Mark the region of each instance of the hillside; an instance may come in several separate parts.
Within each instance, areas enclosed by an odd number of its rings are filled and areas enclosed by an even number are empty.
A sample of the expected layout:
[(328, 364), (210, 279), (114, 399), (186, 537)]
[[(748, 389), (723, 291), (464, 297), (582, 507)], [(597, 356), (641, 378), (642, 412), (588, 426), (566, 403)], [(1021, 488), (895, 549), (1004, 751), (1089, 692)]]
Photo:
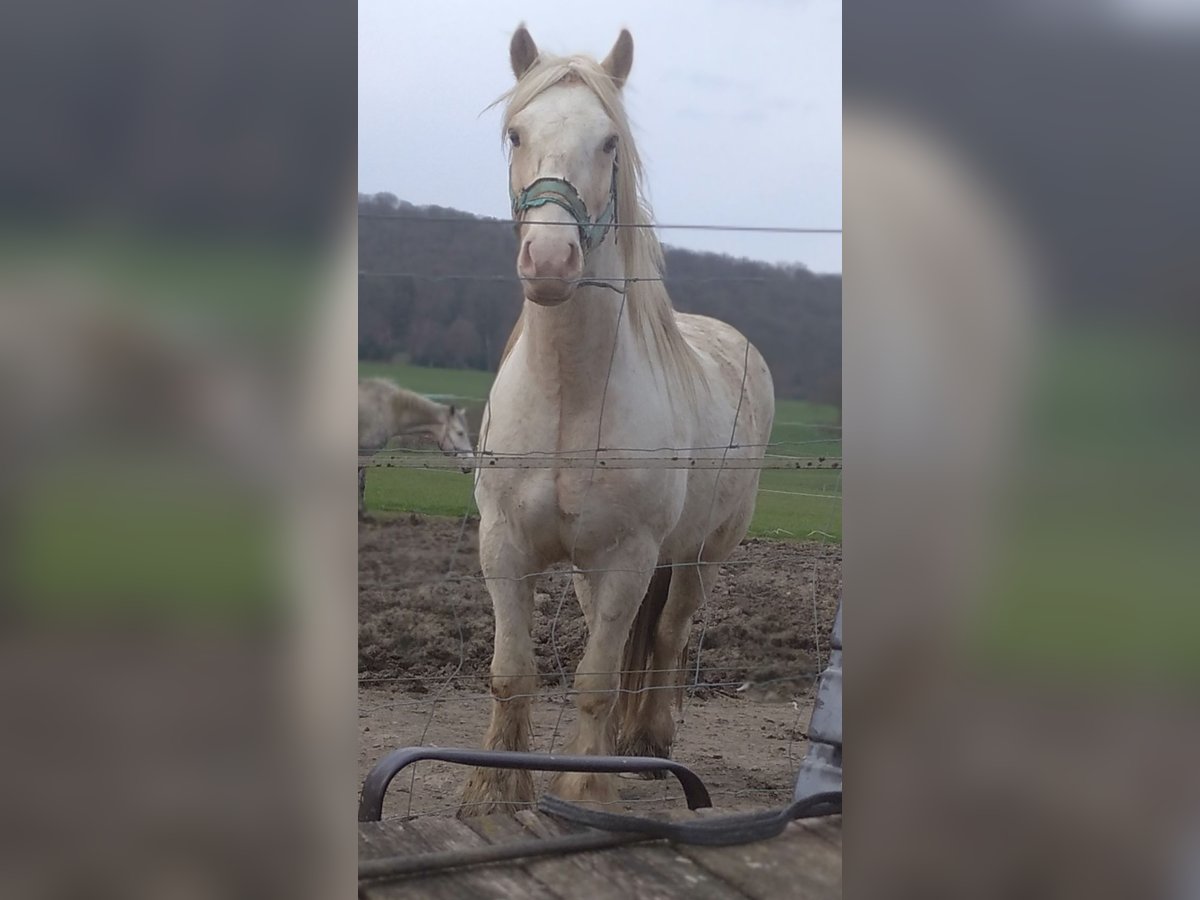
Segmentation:
[[(387, 194), (359, 197), (359, 358), (365, 361), (404, 358), (421, 365), (494, 370), (521, 303), (519, 285), (507, 279), (514, 277), (515, 237), (511, 227), (455, 210), (437, 207), (416, 207)], [(666, 247), (666, 284), (677, 309), (722, 318), (745, 332), (768, 360), (780, 396), (840, 405), (841, 357), (841, 276), (817, 275), (800, 266), (781, 267), (744, 259)]]

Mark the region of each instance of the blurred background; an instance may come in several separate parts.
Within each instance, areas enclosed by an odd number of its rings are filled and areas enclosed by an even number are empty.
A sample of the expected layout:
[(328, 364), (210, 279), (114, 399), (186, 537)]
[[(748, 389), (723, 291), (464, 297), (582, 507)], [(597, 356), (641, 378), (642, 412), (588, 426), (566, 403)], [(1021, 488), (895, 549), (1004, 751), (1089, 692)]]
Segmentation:
[[(320, 792), (347, 762), (338, 796), (354, 796), (352, 755), (328, 750), (339, 732), (353, 729), (353, 536), (325, 527), (342, 503), (352, 523), (349, 422), (354, 379), (355, 6), (329, 3), (52, 3), (9, 6), (0, 15), (3, 127), (0, 162), (0, 474), (3, 738), (0, 749), (0, 893), (6, 896), (331, 896), (330, 884), (316, 880), (338, 841)], [(340, 726), (336, 678), (342, 671), (348, 702)]]
[[(354, 258), (355, 6), (343, 4), (85, 4), (54, 0), (0, 12), (0, 199), (0, 491), (4, 739), (0, 753), (0, 888), (6, 896), (237, 896), (330, 896), (352, 866), (354, 574), (351, 511), (346, 406), (355, 375)], [(845, 487), (849, 892), (898, 896), (1195, 896), (1197, 584), (1197, 268), (1194, 227), (1200, 124), (1193, 114), (1200, 22), (1186, 2), (901, 4), (855, 0), (844, 8), (845, 174), (844, 424), (850, 475)], [(342, 863), (323, 883), (306, 867)], [(739, 4), (746, 18), (775, 2)]]
[(1160, 3), (853, 3), (846, 4), (844, 85), (847, 233), (845, 248), (845, 490), (848, 828), (862, 854), (847, 854), (847, 885), (902, 896), (1196, 896), (1200, 886), (1184, 864), (1196, 848), (1195, 703), (1200, 627), (1196, 452), (1198, 448), (1197, 261), (1193, 248), (1200, 126), (1184, 113), (1197, 72), (1200, 22), (1193, 5)]

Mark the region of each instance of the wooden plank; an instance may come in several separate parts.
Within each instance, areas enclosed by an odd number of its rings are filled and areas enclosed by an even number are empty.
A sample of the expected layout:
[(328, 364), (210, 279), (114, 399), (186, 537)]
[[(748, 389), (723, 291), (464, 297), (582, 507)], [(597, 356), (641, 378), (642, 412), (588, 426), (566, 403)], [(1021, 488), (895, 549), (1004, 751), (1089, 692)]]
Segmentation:
[[(628, 887), (597, 876), (594, 858), (598, 853), (577, 853), (527, 861), (525, 867), (531, 877), (552, 891), (565, 897), (587, 897), (596, 900), (622, 900), (633, 895)], [(545, 829), (536, 831), (528, 827), (517, 818), (509, 815), (495, 815), (471, 820), (467, 823), (487, 840), (497, 844), (513, 843), (549, 836)]]
[(678, 846), (677, 851), (755, 900), (774, 900), (784, 896), (801, 900), (823, 900), (842, 897), (841, 854), (829, 841), (794, 822), (778, 837), (745, 845), (725, 847)]
[(540, 837), (551, 837), (563, 834), (578, 833), (590, 830), (585, 826), (553, 818), (543, 813), (533, 810), (526, 809), (516, 813), (515, 818), (526, 828)]
[(463, 820), (467, 825), (487, 842), (495, 844), (512, 843), (540, 838), (539, 834), (522, 824), (520, 820), (513, 815), (504, 812), (485, 816), (468, 818)]
[(363, 827), (360, 825), (358, 836), (358, 855), (359, 859), (370, 858), (381, 855), (375, 851), (370, 839), (368, 833), (364, 831)]
[[(360, 892), (360, 896), (369, 900), (397, 900), (401, 898), (429, 898), (433, 900), (458, 900), (465, 897), (511, 898), (515, 900), (561, 900), (560, 896), (549, 891), (536, 881), (517, 862), (451, 870), (439, 873), (408, 877), (394, 881), (368, 883)], [(388, 822), (365, 833), (362, 827), (359, 831), (371, 848), (372, 856), (415, 855), (426, 852), (462, 849), (485, 845), (485, 840), (459, 820), (440, 817), (429, 817), (406, 822)]]
[[(735, 900), (746, 896), (722, 878), (700, 866), (665, 841), (573, 855), (569, 858), (547, 860), (529, 865), (530, 873), (557, 891), (569, 896), (621, 899), (627, 898), (650, 898), (654, 900)], [(517, 814), (522, 824), (544, 837), (573, 833), (580, 827), (534, 811), (524, 811)]]
[[(666, 900), (720, 898), (776, 898), (782, 896), (816, 900), (841, 896), (841, 817), (795, 823), (779, 838), (738, 847), (712, 848), (669, 845), (665, 842), (487, 865), (383, 883), (368, 883), (359, 896), (376, 900), (406, 897), (529, 897), (535, 900), (582, 897), (616, 900), (632, 897)], [(515, 817), (505, 814), (462, 821), (440, 818), (361, 824), (359, 831), (361, 853), (367, 858), (526, 842), (532, 839), (593, 832), (589, 829), (526, 809)]]
[(840, 851), (842, 847), (842, 817), (840, 815), (800, 821), (794, 824), (799, 827), (809, 831), (825, 840)]
[(359, 823), (358, 831), (359, 839), (359, 858), (365, 859), (404, 854), (416, 855), (426, 849), (424, 843), (410, 834), (400, 821), (390, 821)]
[[(601, 854), (597, 852), (579, 853), (527, 861), (525, 867), (532, 877), (552, 891), (566, 897), (585, 897), (596, 900), (622, 900), (639, 896), (636, 892), (638, 885), (629, 883), (626, 879), (614, 879), (600, 872), (596, 858)], [(568, 828), (557, 832), (545, 827), (535, 827), (538, 814), (527, 810), (518, 813), (517, 817), (502, 815), (484, 817), (467, 821), (471, 826), (487, 840), (500, 844), (587, 831), (583, 828)]]
[[(395, 855), (417, 855), (431, 850), (428, 844), (408, 823), (397, 820), (385, 820), (380, 822), (359, 823), (360, 858), (368, 859), (388, 857)], [(396, 890), (406, 882), (378, 882), (360, 883), (358, 894), (360, 900), (401, 896)]]

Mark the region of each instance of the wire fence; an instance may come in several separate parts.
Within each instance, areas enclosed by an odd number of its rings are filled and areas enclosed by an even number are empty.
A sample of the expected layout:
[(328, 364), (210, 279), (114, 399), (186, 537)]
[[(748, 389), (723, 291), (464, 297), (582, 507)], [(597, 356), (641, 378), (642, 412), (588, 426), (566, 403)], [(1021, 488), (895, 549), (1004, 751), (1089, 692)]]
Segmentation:
[[(830, 226), (772, 226), (721, 224), (633, 223), (613, 222), (608, 224), (607, 228), (618, 229), (685, 230), (702, 231), (789, 234), (832, 235), (842, 235), (842, 227)], [(513, 219), (452, 217), (448, 216), (425, 216), (399, 212), (379, 212), (359, 210), (358, 215), (359, 219), (390, 220), (423, 223), (442, 223), (467, 226), (477, 225), (514, 227), (523, 223)], [(557, 225), (565, 227), (578, 228), (577, 223), (562, 221), (539, 221), (539, 225)]]
[[(563, 282), (561, 278), (546, 276), (523, 276), (500, 274), (446, 274), (403, 272), (374, 272), (359, 270), (359, 278), (400, 278), (429, 281), (510, 283), (547, 282)], [(765, 283), (769, 279), (759, 276), (683, 276), (668, 278), (664, 276), (619, 276), (589, 275), (586, 280), (590, 282), (598, 281), (609, 283), (631, 284), (642, 283), (685, 283), (696, 284), (719, 283)]]
[[(789, 797), (816, 679), (826, 663), (822, 634), (828, 632), (840, 592), (840, 557), (825, 569), (798, 550), (794, 569), (776, 572), (767, 596), (750, 596), (770, 562), (758, 557), (706, 560), (703, 542), (694, 559), (658, 564), (657, 569), (718, 569), (747, 595), (710, 597), (705, 578), (690, 637), (691, 657), (678, 667), (652, 670), (669, 681), (617, 689), (618, 696), (644, 695), (656, 691), (680, 691), (685, 702), (677, 718), (674, 753), (710, 781), (710, 792), (731, 807), (774, 803)], [(540, 594), (541, 612), (549, 618), (534, 689), (506, 699), (534, 701), (534, 749), (552, 752), (563, 748), (563, 732), (576, 718), (575, 702), (587, 694), (610, 692), (576, 688), (573, 678), (590, 674), (625, 676), (625, 670), (590, 673), (571, 670), (582, 628), (578, 612), (567, 615), (574, 577), (643, 569), (554, 567), (517, 576), (483, 575), (468, 547), (479, 514), (472, 491), (444, 554), (441, 572), (400, 578), (375, 571), (360, 580), (360, 597), (405, 610), (454, 644), (455, 650), (432, 671), (410, 672), (416, 661), (400, 653), (389, 670), (360, 675), (360, 715), (374, 735), (403, 735), (402, 744), (476, 745), (486, 726), (492, 676), (478, 651), (480, 626), (489, 624), (483, 605), (489, 583), (505, 580), (549, 580), (551, 591)], [(816, 422), (776, 423), (811, 433), (797, 440), (737, 441), (751, 353), (747, 339), (737, 404), (728, 440), (683, 447), (606, 447), (603, 440), (607, 396), (617, 348), (614, 342), (602, 385), (594, 446), (512, 453), (490, 449), (484, 433), (472, 458), (457, 458), (410, 447), (358, 451), (359, 468), (418, 470), (454, 475), (461, 470), (521, 469), (583, 470), (586, 475), (579, 520), (595, 512), (591, 492), (600, 471), (629, 469), (695, 470), (715, 473), (705, 515), (710, 530), (718, 510), (718, 490), (723, 473), (744, 470), (783, 472), (825, 471), (834, 483), (807, 491), (808, 484), (758, 486), (758, 495), (823, 506), (808, 536), (833, 537), (840, 517), (842, 459), (840, 425)], [(419, 763), (391, 800), (390, 814), (445, 814), (457, 811), (457, 785), (462, 776), (437, 763)], [(738, 615), (777, 624), (781, 657), (790, 653), (790, 670), (775, 674), (743, 658), (761, 650), (750, 635), (737, 639)], [(360, 271), (360, 277), (510, 283), (532, 280), (510, 275)], [(623, 224), (616, 227), (840, 235), (841, 228)], [(619, 806), (671, 802), (669, 783), (625, 783)], [(760, 277), (669, 278), (648, 274), (587, 278), (621, 284), (762, 281)], [(359, 211), (362, 218), (514, 226), (513, 220), (475, 220)], [(779, 451), (822, 446), (832, 452), (807, 455)], [(769, 593), (787, 583), (787, 603)], [(628, 300), (621, 292), (618, 328)], [(574, 541), (567, 556), (578, 558)], [(483, 398), (455, 398), (482, 404)]]
[(757, 470), (774, 469), (841, 469), (841, 458), (779, 456), (755, 459), (678, 455), (654, 457), (610, 457), (592, 459), (576, 456), (508, 455), (498, 456), (481, 454), (475, 457), (450, 458), (360, 457), (359, 465), (366, 467), (440, 469), (639, 469), (678, 469), (723, 471), (749, 469)]

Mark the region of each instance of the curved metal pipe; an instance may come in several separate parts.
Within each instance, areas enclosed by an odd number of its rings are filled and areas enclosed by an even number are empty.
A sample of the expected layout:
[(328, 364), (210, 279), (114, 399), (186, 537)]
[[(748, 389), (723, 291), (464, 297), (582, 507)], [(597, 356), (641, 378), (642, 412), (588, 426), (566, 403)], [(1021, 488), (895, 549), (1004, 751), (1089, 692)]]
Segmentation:
[(699, 776), (686, 766), (673, 760), (651, 757), (558, 755), (510, 751), (443, 748), (410, 747), (392, 751), (374, 766), (363, 783), (358, 814), (359, 822), (377, 821), (381, 819), (384, 796), (391, 781), (402, 769), (417, 761), (433, 760), (474, 766), (541, 771), (620, 773), (670, 772), (679, 780), (689, 809), (710, 808), (712, 804), (710, 795)]

